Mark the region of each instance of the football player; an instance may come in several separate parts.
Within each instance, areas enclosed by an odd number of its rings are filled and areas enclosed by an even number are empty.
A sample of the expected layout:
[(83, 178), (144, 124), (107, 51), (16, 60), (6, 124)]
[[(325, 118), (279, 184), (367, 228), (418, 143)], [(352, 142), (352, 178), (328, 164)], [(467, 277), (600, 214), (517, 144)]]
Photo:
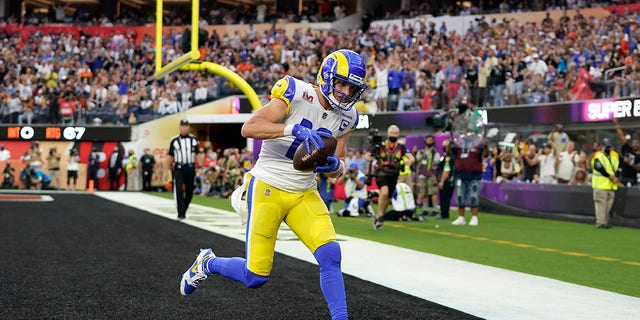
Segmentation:
[[(242, 135), (247, 138), (262, 139), (263, 143), (258, 159), (253, 169), (246, 175), (244, 191), (246, 204), (234, 204), (234, 208), (243, 207), (247, 216), (246, 257), (224, 258), (215, 256), (211, 249), (201, 250), (192, 266), (184, 273), (180, 282), (181, 294), (187, 295), (193, 292), (200, 283), (210, 275), (218, 274), (240, 282), (251, 288), (258, 288), (268, 281), (272, 268), (276, 237), (280, 225), (283, 220), (314, 255), (320, 267), (320, 285), (332, 319), (348, 319), (344, 283), (341, 268), (341, 252), (329, 213), (316, 187), (315, 172), (324, 172), (330, 177), (339, 177), (344, 171), (343, 159), (347, 152), (347, 143), (350, 133), (357, 126), (358, 114), (354, 106), (365, 90), (366, 63), (357, 52), (342, 49), (331, 53), (323, 60), (317, 75), (317, 86), (289, 76), (280, 79), (272, 88), (270, 102), (255, 112), (242, 128)], [(311, 153), (311, 147), (322, 148), (324, 144), (321, 137), (330, 135), (336, 137), (337, 143), (335, 154), (328, 156), (326, 165), (316, 167), (314, 171), (299, 171), (293, 168), (292, 158), (297, 148), (302, 142)], [(237, 200), (242, 197), (232, 197)]]

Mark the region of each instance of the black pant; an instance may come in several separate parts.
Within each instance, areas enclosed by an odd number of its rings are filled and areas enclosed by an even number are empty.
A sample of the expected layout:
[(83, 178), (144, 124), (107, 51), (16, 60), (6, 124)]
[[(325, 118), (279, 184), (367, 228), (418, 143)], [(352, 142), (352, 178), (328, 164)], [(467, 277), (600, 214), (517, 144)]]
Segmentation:
[(150, 191), (151, 189), (152, 170), (147, 170), (143, 169), (142, 174), (143, 186), (143, 190), (146, 191)]
[(186, 212), (193, 196), (194, 188), (195, 170), (194, 165), (178, 165), (173, 168), (174, 190), (174, 194), (177, 204), (178, 218), (186, 218)]
[(450, 205), (451, 199), (455, 189), (454, 186), (449, 183), (444, 183), (443, 188), (444, 189), (440, 189), (439, 193), (440, 201), (440, 207), (441, 211), (440, 213), (442, 218), (447, 219), (449, 218)]
[(97, 174), (99, 169), (99, 167), (95, 167), (93, 166), (88, 168), (89, 174), (89, 180), (93, 180), (94, 182), (94, 188), (97, 190), (99, 190)]
[(109, 190), (118, 190), (120, 173), (118, 168), (110, 168), (108, 169), (109, 173), (109, 177), (108, 175), (109, 181)]

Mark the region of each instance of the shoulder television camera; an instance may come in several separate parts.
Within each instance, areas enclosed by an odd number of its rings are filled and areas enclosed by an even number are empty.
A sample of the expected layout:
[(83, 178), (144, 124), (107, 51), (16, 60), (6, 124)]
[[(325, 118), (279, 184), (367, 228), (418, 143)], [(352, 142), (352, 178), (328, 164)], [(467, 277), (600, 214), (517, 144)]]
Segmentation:
[(378, 151), (376, 150), (382, 146), (383, 138), (379, 133), (378, 129), (372, 127), (369, 131), (368, 138), (367, 140), (369, 144), (371, 153), (374, 157), (377, 156), (373, 153)]

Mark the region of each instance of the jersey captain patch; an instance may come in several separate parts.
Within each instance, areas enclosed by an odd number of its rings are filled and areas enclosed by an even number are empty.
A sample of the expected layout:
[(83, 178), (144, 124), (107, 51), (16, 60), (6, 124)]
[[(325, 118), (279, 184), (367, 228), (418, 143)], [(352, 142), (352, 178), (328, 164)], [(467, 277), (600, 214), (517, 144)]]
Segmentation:
[(314, 97), (311, 95), (310, 95), (308, 91), (304, 91), (303, 94), (302, 98), (308, 102), (311, 103), (313, 103)]

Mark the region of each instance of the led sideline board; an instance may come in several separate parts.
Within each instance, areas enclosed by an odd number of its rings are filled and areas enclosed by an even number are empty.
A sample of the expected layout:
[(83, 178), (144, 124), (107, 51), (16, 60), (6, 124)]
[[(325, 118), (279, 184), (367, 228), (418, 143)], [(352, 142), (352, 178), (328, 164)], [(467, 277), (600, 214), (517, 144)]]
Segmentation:
[(127, 126), (120, 127), (86, 126), (74, 126), (30, 125), (2, 125), (0, 128), (0, 140), (23, 140), (27, 141), (31, 140), (48, 141), (130, 141), (131, 135), (131, 128)]

